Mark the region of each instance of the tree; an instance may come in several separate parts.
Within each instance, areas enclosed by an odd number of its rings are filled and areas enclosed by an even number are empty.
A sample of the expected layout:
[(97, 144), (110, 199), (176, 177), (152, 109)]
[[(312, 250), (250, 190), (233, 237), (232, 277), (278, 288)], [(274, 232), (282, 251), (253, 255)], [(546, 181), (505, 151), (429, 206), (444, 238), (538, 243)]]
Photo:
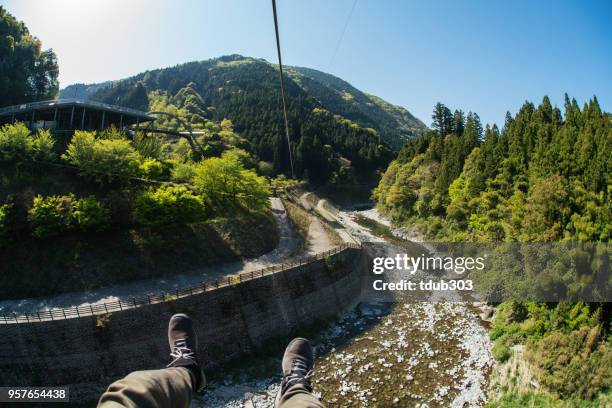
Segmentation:
[(0, 105), (10, 105), (54, 98), (58, 94), (59, 85), (57, 80), (59, 72), (56, 56), (51, 49), (43, 51), (40, 40), (30, 34), (24, 23), (17, 20), (0, 5), (0, 54), (2, 58), (0, 65)]
[(465, 159), (471, 152), (479, 143), (482, 137), (482, 126), (479, 119), (478, 115), (471, 112), (469, 112), (467, 118), (464, 131), (463, 129), (462, 146), (462, 152)]
[(225, 213), (229, 211), (239, 209), (243, 210), (260, 211), (267, 207), (269, 192), (265, 179), (259, 176), (252, 170), (246, 170), (235, 156), (227, 155), (221, 158), (212, 158), (201, 161), (196, 168), (193, 182), (202, 195), (207, 206), (217, 213)]
[(151, 188), (142, 192), (135, 201), (133, 213), (134, 221), (142, 225), (149, 226), (155, 226), (168, 224), (197, 222), (203, 219), (205, 215), (205, 209), (202, 197), (198, 196), (183, 186), (161, 186), (156, 189)]
[(462, 136), (464, 132), (465, 122), (465, 116), (463, 111), (461, 110), (455, 110), (455, 111), (453, 115), (453, 132), (458, 136)]
[[(311, 180), (317, 184), (337, 179), (339, 158), (345, 164), (344, 168), (361, 180), (371, 179), (379, 169), (385, 168), (394, 156), (387, 142), (389, 134), (404, 134), (411, 131), (397, 125), (397, 119), (402, 122), (412, 116), (401, 108), (387, 104), (384, 109), (380, 110), (380, 100), (357, 96), (358, 90), (350, 93), (356, 98), (351, 102), (329, 92), (328, 85), (304, 76), (304, 83), (296, 79), (302, 76), (295, 71), (286, 80), (287, 109), (290, 143), (290, 148), (286, 139), (282, 108), (278, 103), (278, 73), (275, 67), (263, 61), (231, 55), (213, 60), (189, 63), (170, 68), (145, 72), (97, 91), (92, 98), (106, 103), (117, 103), (135, 88), (140, 81), (149, 92), (150, 110), (159, 111), (167, 107), (196, 130), (207, 131), (203, 145), (211, 145), (208, 135), (218, 134), (223, 138), (225, 132), (239, 134), (248, 145), (244, 147), (260, 160), (273, 163), (273, 173), (291, 174), (290, 149), (296, 176), (302, 176), (307, 172)], [(221, 150), (214, 147), (202, 157), (219, 156)], [(317, 91), (325, 91), (335, 102), (321, 96)], [(166, 123), (173, 125), (172, 120), (158, 120), (156, 125)], [(403, 143), (408, 137), (402, 137), (394, 146)], [(369, 115), (372, 110), (380, 111), (374, 117)], [(307, 155), (316, 158), (309, 162)], [(349, 108), (340, 109), (338, 103)], [(360, 110), (363, 104), (368, 112)], [(169, 129), (181, 128), (178, 124)], [(313, 150), (319, 145), (319, 153)], [(389, 122), (385, 118), (396, 118)], [(331, 146), (330, 153), (325, 146)], [(223, 119), (231, 120), (231, 125)]]
[(138, 175), (142, 159), (140, 155), (132, 146), (128, 140), (116, 138), (114, 139), (96, 139), (94, 132), (76, 131), (66, 151), (62, 156), (62, 159), (79, 168), (80, 173), (85, 176), (101, 181), (105, 178), (110, 181), (118, 177), (120, 178), (131, 177)]
[(0, 161), (19, 163), (20, 162), (35, 160), (48, 162), (56, 160), (56, 154), (54, 150), (54, 146), (55, 142), (48, 130), (40, 130), (32, 136), (30, 131), (22, 122), (13, 124), (8, 124), (0, 128)]
[(454, 119), (452, 114), (450, 110), (443, 104), (439, 102), (435, 105), (432, 117), (433, 121), (432, 126), (441, 136), (445, 136), (453, 131), (453, 123)]

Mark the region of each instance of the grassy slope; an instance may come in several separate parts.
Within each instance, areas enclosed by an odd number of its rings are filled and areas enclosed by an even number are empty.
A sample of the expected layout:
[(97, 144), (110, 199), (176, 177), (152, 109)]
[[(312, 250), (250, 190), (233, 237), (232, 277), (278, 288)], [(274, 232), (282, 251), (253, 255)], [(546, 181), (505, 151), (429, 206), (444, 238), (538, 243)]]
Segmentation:
[(95, 234), (77, 234), (42, 240), (31, 239), (21, 240), (10, 247), (0, 249), (0, 258), (9, 262), (0, 262), (0, 298), (4, 299), (41, 296), (49, 294), (92, 289), (116, 283), (146, 278), (194, 272), (199, 268), (219, 262), (260, 255), (271, 250), (276, 246), (279, 237), (275, 221), (270, 213), (227, 219), (215, 219), (195, 224), (121, 230)]
[[(11, 199), (16, 224), (22, 229), (8, 247), (0, 248), (0, 299), (34, 297), (57, 293), (93, 289), (119, 282), (190, 272), (214, 263), (261, 255), (271, 250), (277, 245), (279, 236), (274, 218), (270, 213), (256, 215), (244, 214), (227, 219), (214, 219), (190, 225), (172, 225), (153, 228), (138, 228), (131, 224), (131, 203), (137, 192), (149, 186), (139, 183), (101, 185), (78, 176), (74, 170), (54, 167), (12, 168), (0, 165), (0, 203)], [(73, 192), (77, 198), (94, 195), (110, 210), (114, 221), (110, 231), (102, 233), (77, 233), (41, 240), (33, 239), (27, 228), (27, 211), (36, 195), (65, 195)]]

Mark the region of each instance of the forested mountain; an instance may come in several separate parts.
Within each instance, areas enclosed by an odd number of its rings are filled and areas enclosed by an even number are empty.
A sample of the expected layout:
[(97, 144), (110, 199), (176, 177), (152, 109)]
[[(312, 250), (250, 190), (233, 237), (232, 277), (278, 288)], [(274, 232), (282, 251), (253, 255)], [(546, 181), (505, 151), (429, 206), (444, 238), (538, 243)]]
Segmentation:
[(98, 90), (109, 87), (113, 84), (111, 81), (95, 84), (84, 84), (82, 83), (72, 84), (60, 90), (60, 99), (90, 99)]
[(576, 100), (566, 96), (564, 114), (545, 97), (539, 107), (527, 101), (514, 117), (508, 113), (502, 131), (496, 125), (483, 129), (476, 113), (452, 112), (442, 104), (436, 105), (433, 115), (433, 131), (426, 136), (415, 139), (406, 145), (388, 169), (375, 192), (379, 208), (400, 222), (410, 220), (426, 220), (430, 233), (441, 239), (480, 241), (556, 241), (560, 240), (607, 241), (611, 236), (610, 189), (612, 182), (612, 125), (609, 115), (601, 110), (595, 97), (581, 109)]
[[(370, 176), (378, 169), (386, 167), (393, 155), (392, 146), (397, 147), (414, 134), (426, 127), (405, 110), (363, 93), (338, 78), (316, 71), (303, 68), (289, 68), (286, 85), (291, 142), (296, 175), (318, 183), (328, 180)], [(148, 71), (127, 79), (113, 82), (110, 87), (103, 87), (93, 94), (92, 99), (145, 110), (149, 109), (151, 92), (161, 93), (171, 98), (188, 86), (199, 96), (195, 99), (201, 100), (201, 108), (209, 112), (211, 120), (220, 121), (227, 117), (233, 122), (235, 130), (249, 141), (253, 152), (261, 160), (272, 163), (275, 171), (289, 173), (289, 156), (284, 134), (284, 127), (279, 89), (277, 67), (263, 60), (234, 55), (204, 61), (188, 63), (169, 68)]]
[(401, 148), (405, 141), (426, 130), (426, 126), (403, 107), (391, 104), (378, 97), (364, 93), (354, 87), (347, 82), (332, 75), (312, 69), (300, 67), (290, 67), (287, 71), (292, 78), (304, 89), (315, 98), (326, 108), (362, 125), (377, 130), (385, 141), (395, 148)]
[[(408, 143), (388, 168), (374, 193), (379, 209), (400, 224), (409, 227), (419, 227), (427, 238), (434, 241), (477, 242), (556, 242), (586, 243), (592, 248), (594, 242), (609, 242), (612, 232), (612, 123), (610, 115), (602, 111), (595, 97), (581, 107), (566, 95), (563, 113), (545, 97), (538, 107), (527, 101), (515, 116), (508, 113), (502, 131), (495, 126), (483, 128), (476, 114), (450, 110), (441, 103), (436, 105), (433, 115), (433, 131)], [(609, 303), (563, 302), (555, 303), (527, 302), (528, 294), (559, 290), (570, 298), (601, 278), (603, 291), (610, 283), (610, 272), (604, 245), (601, 254), (565, 250), (532, 268), (523, 268), (520, 261), (469, 276), (486, 288), (485, 296), (494, 293), (513, 300), (500, 304), (491, 325), (492, 355), (502, 363), (517, 354), (510, 349), (514, 344), (525, 344), (524, 359), (539, 384), (534, 397), (515, 385), (516, 376), (501, 385), (504, 404), (494, 400), (490, 406), (514, 407), (519, 406), (610, 406), (595, 400), (600, 397), (609, 402), (612, 373), (612, 346), (610, 333), (612, 310)], [(579, 271), (581, 265), (590, 265), (595, 274)], [(524, 398), (537, 399), (540, 404), (527, 403)], [(492, 258), (499, 259), (502, 251), (492, 252)], [(513, 253), (517, 260), (524, 254)], [(558, 289), (567, 286), (567, 292)]]

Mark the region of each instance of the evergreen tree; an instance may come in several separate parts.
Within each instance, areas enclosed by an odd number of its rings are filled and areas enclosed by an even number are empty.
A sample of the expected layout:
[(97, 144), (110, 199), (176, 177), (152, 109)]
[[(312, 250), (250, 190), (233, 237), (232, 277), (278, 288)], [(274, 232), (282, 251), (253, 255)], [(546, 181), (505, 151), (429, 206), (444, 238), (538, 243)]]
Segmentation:
[(479, 120), (478, 116), (469, 111), (467, 118), (464, 131), (463, 130), (462, 145), (462, 151), (463, 157), (467, 157), (471, 152), (479, 143), (482, 137), (482, 127)]
[(455, 110), (454, 114), (453, 115), (453, 131), (456, 135), (460, 137), (462, 136), (464, 132), (465, 122), (465, 116), (463, 111), (461, 110)]
[(450, 110), (442, 103), (438, 102), (435, 106), (432, 116), (433, 121), (432, 128), (437, 131), (439, 135), (444, 136), (453, 132), (453, 122), (454, 118)]
[[(452, 239), (546, 241), (565, 239), (594, 240), (609, 239), (611, 214), (610, 191), (612, 168), (612, 124), (609, 114), (602, 111), (596, 98), (589, 100), (581, 111), (575, 100), (566, 96), (564, 116), (545, 96), (538, 107), (527, 101), (515, 116), (507, 114), (502, 133), (495, 125), (486, 127), (482, 138), (480, 122), (476, 114), (468, 113), (462, 138), (452, 133), (443, 136), (434, 131), (402, 150), (376, 191), (381, 211), (395, 217), (405, 218), (412, 216), (424, 217), (433, 215), (445, 218), (447, 223), (439, 234), (449, 234)], [(428, 174), (432, 181), (413, 183), (407, 174)], [(433, 114), (444, 112), (439, 103)], [(434, 198), (424, 199), (419, 197), (430, 197), (433, 185)], [(438, 121), (438, 129), (444, 121)]]

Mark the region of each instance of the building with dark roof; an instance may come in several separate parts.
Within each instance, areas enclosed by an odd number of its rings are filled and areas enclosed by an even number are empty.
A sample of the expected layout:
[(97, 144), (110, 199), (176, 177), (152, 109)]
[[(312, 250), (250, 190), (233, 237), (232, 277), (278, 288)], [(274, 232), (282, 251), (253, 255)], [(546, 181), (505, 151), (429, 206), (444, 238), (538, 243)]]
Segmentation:
[(120, 129), (133, 125), (137, 126), (141, 123), (152, 121), (156, 118), (145, 112), (129, 108), (92, 101), (87, 101), (72, 99), (54, 100), (29, 103), (0, 108), (0, 125), (17, 122), (24, 122), (31, 130), (48, 129), (59, 132), (71, 132), (75, 130), (99, 130), (113, 125)]

